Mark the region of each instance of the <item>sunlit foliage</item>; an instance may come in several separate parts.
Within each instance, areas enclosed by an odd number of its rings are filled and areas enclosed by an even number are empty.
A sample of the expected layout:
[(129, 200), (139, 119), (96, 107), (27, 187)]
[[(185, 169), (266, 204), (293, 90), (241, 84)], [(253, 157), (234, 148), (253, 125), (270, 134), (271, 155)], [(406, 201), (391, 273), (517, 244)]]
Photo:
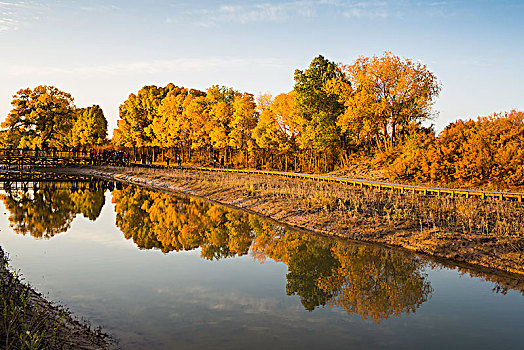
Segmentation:
[(273, 97), (267, 93), (257, 98), (229, 87), (214, 85), (204, 91), (190, 90), (170, 84), (165, 87), (145, 86), (136, 94), (132, 94), (120, 107), (120, 119), (112, 141), (117, 146), (122, 146), (141, 154), (153, 154), (157, 161), (165, 161), (167, 154), (181, 156), (185, 161), (217, 165), (251, 167), (301, 171), (329, 171), (348, 164), (351, 153), (389, 150), (408, 135), (420, 129), (420, 123), (432, 115), (431, 107), (439, 91), (436, 79), (423, 65), (385, 53), (382, 57), (360, 58), (350, 65), (337, 65), (320, 55), (314, 58), (305, 70), (296, 69), (294, 75), (295, 84), (293, 91)]
[(46, 144), (53, 146), (61, 147), (67, 145), (69, 133), (74, 124), (76, 118), (74, 101), (72, 96), (52, 86), (45, 86), (41, 85), (33, 89), (28, 88), (19, 90), (13, 97), (12, 103), (13, 108), (9, 113), (6, 119), (0, 126), (7, 129), (7, 135), (4, 135), (12, 142), (11, 146), (15, 147), (22, 146), (20, 147)]
[(13, 97), (13, 108), (0, 126), (5, 129), (0, 131), (0, 147), (27, 147), (32, 148), (36, 146), (41, 147), (46, 146), (61, 149), (67, 149), (73, 146), (91, 146), (104, 144), (107, 140), (107, 121), (101, 108), (97, 105), (90, 107), (77, 109), (74, 104), (74, 100), (71, 95), (52, 86), (38, 86), (32, 90), (28, 88), (19, 90)]
[(500, 186), (516, 186), (524, 184), (524, 112), (513, 111), (505, 113), (496, 113), (487, 117), (480, 117), (476, 120), (458, 121), (449, 125), (436, 138), (432, 133), (422, 134), (414, 134), (403, 144), (395, 161), (390, 168), (393, 177), (403, 179), (413, 179), (421, 181), (448, 182), (456, 182), (477, 185), (483, 183), (490, 183)]
[(70, 142), (71, 146), (88, 146), (103, 145), (107, 140), (107, 121), (101, 108), (97, 105), (93, 105), (92, 107), (82, 108), (76, 110), (76, 119), (73, 127), (71, 131)]
[(379, 150), (386, 151), (409, 134), (413, 129), (432, 116), (431, 108), (440, 90), (437, 80), (434, 74), (427, 70), (426, 66), (408, 59), (402, 59), (387, 52), (382, 57), (359, 57), (353, 64), (340, 66), (350, 86), (344, 81), (332, 83), (332, 90), (340, 93), (341, 99), (346, 108), (337, 123), (344, 131), (348, 131), (353, 138), (361, 142), (373, 142)]

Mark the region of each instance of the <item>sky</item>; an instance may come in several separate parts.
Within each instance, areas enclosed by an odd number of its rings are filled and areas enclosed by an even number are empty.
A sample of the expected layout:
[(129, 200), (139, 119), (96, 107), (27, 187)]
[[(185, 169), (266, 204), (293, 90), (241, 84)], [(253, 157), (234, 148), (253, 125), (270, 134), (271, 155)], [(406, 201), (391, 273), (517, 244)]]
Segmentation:
[(19, 89), (41, 85), (53, 85), (74, 96), (77, 108), (100, 104), (109, 123), (110, 135), (116, 126), (119, 105), (145, 85), (164, 86), (168, 83), (203, 90), (213, 85), (223, 85), (258, 95), (267, 91), (275, 95), (293, 90), (295, 69), (305, 69), (314, 57), (321, 55), (337, 63), (351, 64), (359, 56), (381, 56), (385, 51), (423, 63), (436, 75), (442, 89), (435, 105), (436, 117), (432, 122), (438, 132), (451, 122), (515, 109), (524, 111), (524, 1), (442, 1), (400, 0), (386, 1), (290, 0), (276, 1), (226, 0), (222, 1), (100, 0), (87, 1), (33, 0), (22, 1), (0, 0), (0, 121), (10, 112), (12, 97)]

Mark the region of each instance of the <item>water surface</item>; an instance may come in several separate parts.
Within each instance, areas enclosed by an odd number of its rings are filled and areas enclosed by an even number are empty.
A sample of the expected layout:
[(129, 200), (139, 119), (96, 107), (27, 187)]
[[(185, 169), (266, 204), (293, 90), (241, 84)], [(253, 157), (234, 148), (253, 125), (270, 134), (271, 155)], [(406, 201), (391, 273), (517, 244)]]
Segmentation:
[(200, 349), (221, 347), (227, 349), (318, 349), (379, 348), (416, 349), (469, 348), (474, 349), (519, 348), (524, 340), (524, 300), (519, 281), (476, 273), (480, 277), (472, 277), (466, 270), (443, 266), (417, 255), (370, 245), (358, 244), (296, 232), (269, 220), (198, 199), (118, 184), (93, 182), (89, 184), (48, 183), (5, 186), (1, 196), (0, 244), (10, 255), (13, 267), (20, 270), (28, 281), (51, 299), (65, 304), (77, 315), (88, 319), (119, 339), (122, 349)]

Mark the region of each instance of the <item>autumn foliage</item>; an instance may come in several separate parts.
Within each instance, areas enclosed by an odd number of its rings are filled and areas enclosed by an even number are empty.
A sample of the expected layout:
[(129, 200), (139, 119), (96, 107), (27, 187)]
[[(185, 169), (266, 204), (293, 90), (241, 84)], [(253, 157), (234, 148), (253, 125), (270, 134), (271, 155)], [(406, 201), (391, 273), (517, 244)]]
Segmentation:
[(201, 258), (215, 260), (250, 254), (258, 261), (269, 259), (286, 264), (288, 268), (286, 288), (286, 295), (297, 295), (306, 310), (312, 311), (319, 306), (337, 306), (350, 313), (379, 322), (393, 316), (412, 313), (431, 296), (433, 291), (424, 271), (426, 263), (401, 252), (389, 251), (380, 247), (361, 246), (337, 240), (327, 239), (291, 231), (266, 219), (193, 198), (177, 197), (170, 193), (156, 192), (141, 188), (128, 187), (120, 191), (113, 191), (117, 224), (127, 239), (131, 239), (138, 247), (148, 249), (159, 249), (164, 252), (200, 249)]
[(165, 87), (145, 86), (136, 94), (132, 94), (120, 107), (120, 119), (112, 143), (140, 153), (145, 152), (162, 161), (165, 155), (181, 156), (185, 162), (215, 163), (219, 160), (229, 166), (237, 166), (299, 171), (329, 171), (347, 164), (350, 154), (363, 149), (389, 150), (410, 131), (431, 116), (431, 106), (440, 89), (433, 74), (422, 65), (385, 53), (383, 57), (360, 58), (352, 65), (337, 65), (320, 55), (313, 60), (307, 69), (294, 71), (295, 86), (292, 91), (274, 97), (266, 93), (255, 100), (253, 95), (222, 86), (213, 86), (205, 91), (190, 90), (170, 84)]
[[(336, 64), (320, 55), (314, 58), (306, 69), (294, 71), (295, 84), (292, 91), (274, 96), (266, 92), (259, 97), (224, 86), (214, 85), (203, 91), (168, 84), (164, 87), (151, 85), (131, 94), (120, 106), (117, 127), (113, 132), (112, 146), (124, 149), (137, 159), (151, 158), (155, 163), (178, 159), (185, 163), (231, 167), (243, 167), (302, 172), (326, 172), (371, 162), (384, 169), (391, 180), (479, 185), (488, 184), (498, 187), (524, 186), (522, 141), (523, 137), (522, 112), (514, 111), (451, 124), (438, 135), (427, 125), (437, 114), (432, 108), (442, 88), (435, 75), (422, 63), (385, 52), (382, 56), (360, 57), (349, 64)], [(99, 106), (77, 108), (71, 95), (51, 86), (39, 86), (33, 89), (22, 89), (14, 95), (11, 109), (0, 131), (0, 146), (27, 147), (44, 144), (61, 148), (102, 145), (106, 142), (107, 122)]]
[(87, 146), (100, 145), (107, 142), (107, 122), (101, 108), (97, 105), (90, 107), (77, 109), (72, 96), (68, 93), (64, 92), (53, 86), (40, 85), (32, 89), (21, 89), (14, 95), (11, 103), (13, 107), (5, 120), (0, 126), (5, 129), (0, 131), (0, 145), (4, 147), (26, 147), (43, 146), (56, 147), (60, 149), (67, 149), (74, 146)]
[(524, 112), (512, 111), (505, 113), (496, 113), (487, 117), (480, 117), (476, 120), (458, 121), (447, 126), (437, 137), (432, 133), (413, 133), (398, 150), (398, 154), (390, 169), (393, 178), (426, 182), (451, 182), (475, 185), (484, 184), (491, 184), (498, 187), (512, 187), (524, 184)]

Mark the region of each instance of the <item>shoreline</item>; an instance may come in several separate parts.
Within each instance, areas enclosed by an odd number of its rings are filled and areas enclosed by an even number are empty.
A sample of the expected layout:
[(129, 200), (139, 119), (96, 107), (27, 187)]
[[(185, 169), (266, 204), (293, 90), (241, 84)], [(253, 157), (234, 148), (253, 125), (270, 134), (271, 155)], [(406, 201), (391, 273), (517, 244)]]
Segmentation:
[[(367, 213), (363, 214), (352, 209), (339, 198), (338, 205), (345, 208), (338, 208), (336, 203), (328, 203), (322, 195), (340, 192), (342, 196), (355, 196), (362, 200), (361, 207), (371, 206), (374, 201), (397, 201), (393, 204), (400, 206), (405, 195), (352, 188), (339, 184), (313, 183), (307, 180), (287, 179), (272, 179), (268, 176), (259, 175), (206, 173), (194, 170), (168, 170), (133, 168), (103, 167), (78, 167), (69, 169), (57, 168), (48, 170), (57, 173), (88, 175), (107, 178), (166, 191), (173, 191), (203, 198), (225, 205), (249, 211), (295, 228), (326, 236), (332, 236), (357, 241), (399, 248), (433, 257), (437, 260), (522, 280), (524, 275), (524, 259), (521, 246), (521, 239), (491, 236), (485, 234), (457, 232), (444, 228), (421, 226), (409, 219), (403, 218), (391, 218), (395, 215), (388, 212), (377, 218)], [(440, 198), (444, 205), (449, 205), (449, 201), (459, 200), (461, 205), (470, 205), (474, 210), (479, 203), (476, 199), (460, 199)], [(429, 200), (415, 195), (406, 195), (418, 205)], [(299, 191), (305, 187), (302, 201), (288, 194)], [(273, 182), (280, 188), (280, 192), (267, 189), (267, 182)], [(515, 209), (519, 215), (524, 205), (506, 201), (504, 205), (521, 205)], [(434, 205), (435, 198), (427, 205)], [(501, 205), (494, 201), (490, 205)]]
[[(8, 348), (17, 348), (23, 344), (24, 348), (32, 344), (33, 348), (60, 349), (103, 350), (110, 349), (114, 341), (106, 334), (102, 333), (100, 329), (93, 329), (84, 321), (77, 320), (66, 307), (49, 301), (29, 284), (22, 281), (21, 276), (9, 267), (9, 258), (0, 246), (0, 298), (4, 303), (2, 315), (3, 320), (0, 335), (2, 343)], [(9, 324), (7, 330), (3, 325)]]

